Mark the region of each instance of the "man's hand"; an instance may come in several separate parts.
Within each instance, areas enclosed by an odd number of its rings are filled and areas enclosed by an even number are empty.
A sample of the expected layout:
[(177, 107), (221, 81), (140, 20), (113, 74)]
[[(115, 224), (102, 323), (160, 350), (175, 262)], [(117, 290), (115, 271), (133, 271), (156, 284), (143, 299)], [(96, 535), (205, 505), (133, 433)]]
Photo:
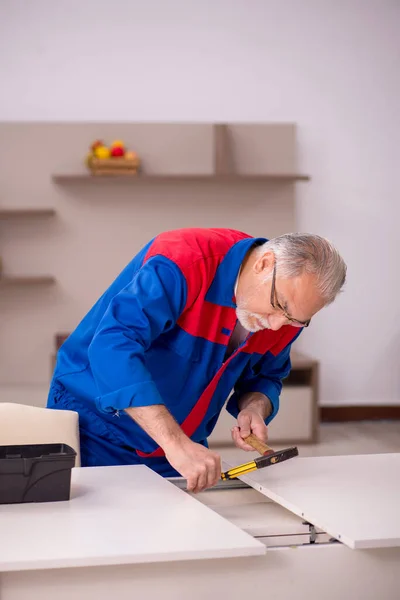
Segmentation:
[(265, 425), (263, 417), (258, 412), (251, 409), (245, 409), (238, 414), (238, 425), (232, 429), (232, 438), (237, 447), (245, 451), (254, 451), (254, 448), (242, 441), (252, 433), (265, 443), (268, 437), (267, 427)]
[(236, 446), (246, 451), (254, 451), (254, 448), (242, 441), (252, 433), (265, 443), (268, 437), (268, 432), (265, 420), (272, 410), (272, 405), (267, 397), (260, 393), (249, 393), (242, 397), (239, 402), (240, 411), (238, 415), (238, 425), (231, 430), (232, 438)]
[(164, 447), (165, 454), (168, 461), (174, 469), (180, 473), (187, 481), (187, 490), (197, 493), (213, 486), (217, 483), (221, 475), (221, 460), (219, 455), (211, 451), (203, 446), (192, 441), (188, 438), (184, 443), (180, 442), (171, 444)]
[(196, 443), (186, 436), (181, 428), (164, 405), (153, 405), (144, 407), (128, 408), (124, 410), (155, 440), (164, 451), (166, 458), (172, 467), (187, 479), (187, 489), (196, 493), (215, 485), (221, 476), (221, 460), (219, 455)]

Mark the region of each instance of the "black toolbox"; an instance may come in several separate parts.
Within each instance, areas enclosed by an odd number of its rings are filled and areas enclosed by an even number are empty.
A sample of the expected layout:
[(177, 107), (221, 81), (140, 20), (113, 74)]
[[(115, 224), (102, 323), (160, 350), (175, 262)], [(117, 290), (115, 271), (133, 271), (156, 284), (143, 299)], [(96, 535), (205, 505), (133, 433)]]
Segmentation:
[(0, 504), (6, 504), (30, 502), (46, 502), (65, 501), (70, 499), (71, 479), (71, 470), (75, 465), (76, 451), (66, 444), (45, 444), (43, 445), (30, 445), (0, 446)]

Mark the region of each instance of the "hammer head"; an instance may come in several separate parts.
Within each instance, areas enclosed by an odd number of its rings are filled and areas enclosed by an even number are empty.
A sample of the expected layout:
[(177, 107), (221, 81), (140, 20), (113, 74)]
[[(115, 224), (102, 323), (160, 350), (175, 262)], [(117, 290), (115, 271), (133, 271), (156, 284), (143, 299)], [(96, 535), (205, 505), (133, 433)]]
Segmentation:
[(280, 451), (275, 452), (271, 452), (255, 459), (256, 464), (258, 469), (273, 465), (287, 460), (294, 457), (298, 456), (298, 447), (290, 447)]

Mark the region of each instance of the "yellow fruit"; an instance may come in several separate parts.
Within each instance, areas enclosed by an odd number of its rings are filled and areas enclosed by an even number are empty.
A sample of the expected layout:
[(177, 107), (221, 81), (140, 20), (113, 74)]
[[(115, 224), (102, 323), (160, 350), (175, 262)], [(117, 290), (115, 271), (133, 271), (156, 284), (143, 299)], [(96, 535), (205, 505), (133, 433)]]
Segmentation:
[(117, 147), (124, 148), (125, 145), (123, 141), (121, 140), (115, 140), (111, 145), (112, 148)]
[(94, 150), (94, 154), (97, 158), (102, 159), (108, 159), (110, 156), (110, 151), (108, 147), (104, 146), (97, 146)]

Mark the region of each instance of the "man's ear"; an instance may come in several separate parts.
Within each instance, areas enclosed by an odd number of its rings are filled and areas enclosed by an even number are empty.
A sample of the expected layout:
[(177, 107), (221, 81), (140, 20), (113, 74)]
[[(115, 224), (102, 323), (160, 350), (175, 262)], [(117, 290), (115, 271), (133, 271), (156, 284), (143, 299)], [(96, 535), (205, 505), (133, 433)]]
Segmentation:
[(275, 262), (275, 254), (271, 251), (267, 251), (257, 258), (257, 259), (253, 266), (254, 270), (257, 274), (261, 274), (263, 271), (266, 275), (271, 273), (273, 269)]

